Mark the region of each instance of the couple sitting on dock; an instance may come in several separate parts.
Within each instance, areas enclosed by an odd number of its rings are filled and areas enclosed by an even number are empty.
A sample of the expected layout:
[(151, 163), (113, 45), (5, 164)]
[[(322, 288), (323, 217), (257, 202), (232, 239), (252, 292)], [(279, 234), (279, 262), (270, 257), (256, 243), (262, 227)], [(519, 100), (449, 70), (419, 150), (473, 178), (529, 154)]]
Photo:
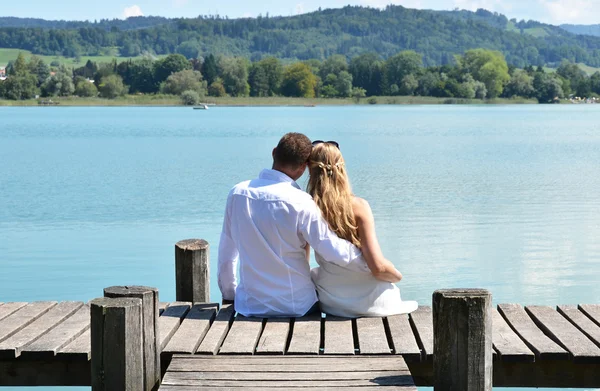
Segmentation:
[[(416, 302), (402, 301), (397, 283), (402, 279), (401, 273), (383, 256), (375, 232), (374, 219), (368, 203), (352, 194), (343, 157), (338, 142), (311, 141), (304, 134), (287, 133), (273, 151), (273, 167), (262, 171), (257, 179), (240, 183), (231, 190), (228, 196), (218, 255), (218, 281), (224, 302), (234, 302), (235, 310), (245, 316), (268, 317), (299, 317), (322, 311), (329, 314), (346, 317), (385, 316), (412, 312), (418, 307)], [(308, 192), (303, 192), (296, 182), (304, 173), (307, 167), (309, 171)], [(309, 264), (311, 246), (319, 266), (311, 271)]]

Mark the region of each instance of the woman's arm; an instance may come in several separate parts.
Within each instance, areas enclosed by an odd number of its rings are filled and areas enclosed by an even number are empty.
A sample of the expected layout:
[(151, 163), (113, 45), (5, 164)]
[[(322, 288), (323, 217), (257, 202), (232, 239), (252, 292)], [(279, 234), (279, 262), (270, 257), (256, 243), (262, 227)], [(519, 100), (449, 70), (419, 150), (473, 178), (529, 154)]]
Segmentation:
[(376, 236), (374, 218), (368, 202), (355, 196), (353, 203), (353, 209), (361, 243), (361, 249), (366, 262), (374, 277), (380, 280), (395, 283), (399, 282), (402, 278), (402, 274), (396, 269), (392, 263), (383, 256), (381, 249)]

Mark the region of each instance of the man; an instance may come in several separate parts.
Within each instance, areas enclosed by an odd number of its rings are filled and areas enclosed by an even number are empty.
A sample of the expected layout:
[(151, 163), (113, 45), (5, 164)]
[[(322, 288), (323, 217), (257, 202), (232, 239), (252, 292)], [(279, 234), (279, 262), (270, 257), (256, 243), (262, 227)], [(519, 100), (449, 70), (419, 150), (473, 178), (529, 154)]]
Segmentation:
[[(331, 231), (311, 197), (294, 182), (304, 174), (312, 147), (311, 141), (305, 135), (297, 133), (287, 133), (273, 151), (273, 168), (262, 171), (257, 179), (240, 183), (231, 190), (228, 197), (218, 255), (218, 283), (225, 302), (234, 300), (236, 311), (246, 316), (300, 317), (311, 311), (317, 302), (315, 287), (311, 280), (306, 248), (309, 243), (326, 261), (370, 273), (369, 268), (361, 256), (360, 250)], [(236, 273), (239, 259), (239, 287)]]

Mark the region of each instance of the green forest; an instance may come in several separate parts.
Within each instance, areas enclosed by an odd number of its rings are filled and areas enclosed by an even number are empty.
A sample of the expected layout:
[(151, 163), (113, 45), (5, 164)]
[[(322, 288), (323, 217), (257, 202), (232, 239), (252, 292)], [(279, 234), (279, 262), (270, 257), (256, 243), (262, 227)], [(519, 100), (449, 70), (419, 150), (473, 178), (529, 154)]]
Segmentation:
[(243, 57), (255, 63), (267, 57), (277, 57), (287, 63), (315, 59), (322, 61), (334, 55), (341, 55), (350, 60), (362, 54), (374, 53), (384, 61), (402, 51), (411, 50), (421, 54), (423, 65), (428, 67), (454, 64), (454, 57), (472, 49), (481, 48), (503, 52), (509, 65), (521, 68), (531, 65), (557, 67), (564, 60), (596, 67), (600, 65), (600, 37), (572, 34), (561, 28), (532, 21), (509, 20), (503, 15), (482, 10), (476, 12), (462, 11), (436, 11), (408, 9), (401, 6), (389, 6), (384, 9), (349, 6), (340, 9), (328, 9), (291, 17), (271, 17), (267, 15), (252, 18), (230, 19), (217, 16), (203, 16), (192, 19), (168, 19), (157, 17), (138, 17), (125, 20), (105, 20), (89, 22), (44, 21), (37, 19), (0, 18), (0, 48), (24, 49), (42, 55), (62, 55), (70, 57), (102, 55), (116, 51), (122, 56), (181, 54), (188, 58), (205, 57), (212, 53), (230, 57)]
[(564, 60), (555, 72), (545, 71), (543, 67), (528, 66), (522, 69), (509, 65), (501, 52), (484, 49), (472, 49), (455, 57), (452, 64), (426, 67), (424, 63), (424, 56), (414, 51), (401, 51), (385, 59), (375, 52), (360, 54), (349, 61), (345, 55), (333, 55), (322, 61), (317, 59), (285, 63), (275, 57), (268, 57), (252, 62), (246, 58), (210, 54), (205, 57), (189, 59), (180, 54), (172, 54), (156, 60), (149, 58), (97, 64), (91, 61), (78, 68), (69, 68), (63, 65), (54, 68), (36, 55), (26, 60), (22, 53), (7, 68), (8, 77), (0, 83), (0, 98), (12, 100), (28, 100), (38, 97), (69, 97), (114, 99), (128, 94), (178, 97), (183, 105), (197, 105), (206, 97), (272, 97), (277, 96), (307, 98), (351, 98), (358, 102), (365, 97), (369, 103), (377, 103), (377, 96), (413, 96), (432, 97), (471, 100), (476, 99), (515, 98), (536, 99), (541, 103), (553, 103), (571, 95), (589, 98), (600, 96), (600, 71), (590, 76), (575, 64)]

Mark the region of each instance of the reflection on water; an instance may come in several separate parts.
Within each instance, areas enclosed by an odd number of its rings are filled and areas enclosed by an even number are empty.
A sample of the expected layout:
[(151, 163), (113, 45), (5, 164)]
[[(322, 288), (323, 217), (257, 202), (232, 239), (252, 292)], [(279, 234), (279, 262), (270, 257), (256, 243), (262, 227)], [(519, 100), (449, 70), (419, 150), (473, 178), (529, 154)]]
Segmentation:
[[(495, 302), (517, 302), (525, 304), (600, 303), (600, 137), (600, 108), (593, 106), (462, 106), (408, 107), (368, 107), (265, 108), (219, 108), (205, 112), (182, 108), (0, 108), (0, 301), (55, 299), (87, 300), (101, 295), (103, 287), (119, 284), (141, 284), (159, 287), (162, 300), (174, 300), (173, 244), (182, 238), (203, 237), (213, 244), (212, 259), (216, 259), (216, 250), (226, 195), (232, 184), (256, 176), (262, 168), (270, 165), (270, 151), (286, 131), (301, 131), (313, 138), (338, 140), (345, 156), (355, 193), (371, 202), (382, 249), (404, 274), (403, 297), (429, 304), (434, 289), (454, 287), (491, 288)], [(215, 283), (211, 292), (215, 301), (220, 297)]]

